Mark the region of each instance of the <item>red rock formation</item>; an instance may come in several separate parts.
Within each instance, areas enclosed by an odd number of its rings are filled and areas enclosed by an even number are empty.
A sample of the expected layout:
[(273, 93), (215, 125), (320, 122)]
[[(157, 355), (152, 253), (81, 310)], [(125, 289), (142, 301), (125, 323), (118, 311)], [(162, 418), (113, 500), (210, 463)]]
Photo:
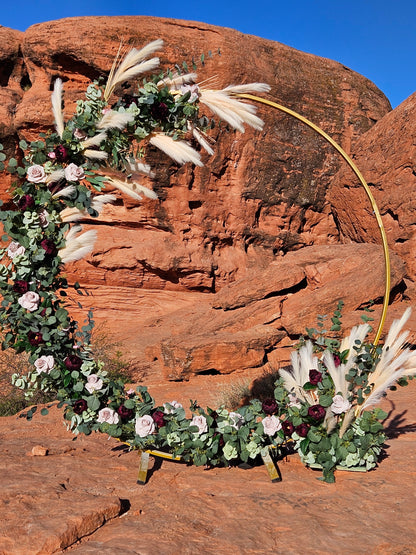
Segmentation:
[[(416, 132), (416, 92), (392, 112), (387, 115), (358, 140), (353, 150), (355, 161), (368, 182), (379, 207), (391, 249), (406, 261), (407, 278), (410, 282), (408, 293), (414, 298), (415, 294), (416, 266)], [(350, 240), (371, 242), (379, 240), (379, 232), (369, 204), (361, 187), (352, 179), (351, 175), (342, 170), (334, 177), (328, 196), (343, 235)]]

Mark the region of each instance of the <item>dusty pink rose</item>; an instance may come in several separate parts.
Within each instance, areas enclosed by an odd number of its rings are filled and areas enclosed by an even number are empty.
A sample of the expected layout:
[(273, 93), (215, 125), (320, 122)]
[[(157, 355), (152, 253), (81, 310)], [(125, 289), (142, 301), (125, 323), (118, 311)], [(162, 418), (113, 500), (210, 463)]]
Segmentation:
[(44, 169), (43, 166), (35, 164), (35, 165), (30, 166), (27, 170), (27, 179), (29, 182), (38, 183), (44, 182), (46, 177), (46, 174)]
[(190, 97), (188, 101), (189, 102), (191, 103), (198, 99), (200, 94), (200, 90), (197, 84), (186, 84), (182, 85), (180, 90), (181, 90), (182, 95), (184, 95), (189, 92), (191, 93)]
[(43, 228), (47, 227), (49, 223), (49, 216), (47, 211), (45, 210), (43, 210), (38, 214), (40, 226)]
[(8, 247), (7, 252), (8, 256), (12, 259), (16, 256), (22, 255), (25, 251), (25, 247), (16, 242), (11, 242)]
[(195, 426), (198, 428), (198, 432), (196, 433), (200, 434), (204, 433), (208, 431), (208, 427), (206, 419), (203, 415), (198, 415), (194, 416), (190, 423), (191, 426)]
[(281, 430), (282, 426), (280, 419), (276, 416), (274, 415), (270, 415), (272, 416), (266, 416), (262, 421), (264, 432), (266, 435), (273, 436), (277, 431)]
[(74, 137), (79, 140), (82, 140), (86, 138), (87, 136), (85, 132), (78, 128), (76, 128), (73, 133)]
[(32, 291), (28, 291), (18, 299), (18, 303), (24, 308), (32, 312), (38, 309), (39, 303), (40, 298), (38, 293)]
[(232, 427), (238, 430), (243, 426), (244, 422), (244, 417), (240, 414), (236, 412), (230, 412), (229, 415), (230, 423), (231, 427)]
[(301, 404), (295, 393), (288, 393), (289, 401), (288, 405), (291, 407), (301, 408)]
[(342, 395), (336, 395), (332, 398), (331, 411), (335, 414), (341, 414), (345, 412), (351, 408), (351, 403), (343, 398)]
[(119, 422), (119, 417), (118, 415), (113, 409), (109, 408), (104, 408), (99, 411), (98, 415), (97, 422), (101, 423), (116, 424)]
[(175, 400), (174, 400), (169, 403), (165, 404), (164, 405), (164, 410), (165, 414), (171, 414), (175, 412), (176, 410), (184, 408), (183, 407), (183, 405)]
[(145, 415), (136, 419), (135, 430), (136, 434), (141, 437), (145, 437), (149, 435), (154, 433), (155, 429), (155, 423), (153, 419), (150, 415)]
[(92, 374), (88, 376), (87, 381), (85, 388), (90, 392), (88, 393), (93, 393), (93, 392), (101, 389), (103, 385), (103, 381), (96, 374)]
[(70, 163), (65, 169), (64, 171), (65, 175), (65, 179), (68, 181), (78, 181), (84, 178), (85, 174), (83, 168), (78, 166), (74, 163)]
[(43, 372), (48, 373), (53, 369), (54, 365), (54, 359), (52, 355), (43, 355), (34, 362), (34, 366), (35, 366), (37, 371), (39, 374)]

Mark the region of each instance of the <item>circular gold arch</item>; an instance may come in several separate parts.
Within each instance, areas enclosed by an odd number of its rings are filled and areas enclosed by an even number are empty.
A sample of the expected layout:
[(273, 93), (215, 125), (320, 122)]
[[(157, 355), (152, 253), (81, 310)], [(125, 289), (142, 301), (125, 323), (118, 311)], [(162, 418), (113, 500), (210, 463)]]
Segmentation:
[(309, 120), (296, 112), (272, 101), (254, 95), (243, 93), (235, 94), (235, 96), (268, 105), (293, 117), (307, 125), (320, 135), (330, 144), (334, 147), (336, 151), (340, 154), (350, 167), (359, 180), (365, 191), (373, 209), (377, 222), (381, 236), (384, 256), (385, 270), (385, 288), (383, 306), (382, 312), (374, 341), (374, 345), (378, 344), (386, 318), (390, 295), (391, 277), (391, 271), (388, 244), (385, 230), (378, 207), (369, 187), (361, 173), (350, 157), (347, 154), (331, 137), (320, 128)]

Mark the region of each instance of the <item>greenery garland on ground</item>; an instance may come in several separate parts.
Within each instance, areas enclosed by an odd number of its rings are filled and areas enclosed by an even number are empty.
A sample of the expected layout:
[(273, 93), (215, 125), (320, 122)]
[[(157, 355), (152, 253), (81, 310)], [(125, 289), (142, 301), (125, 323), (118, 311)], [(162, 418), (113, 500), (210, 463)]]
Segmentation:
[[(119, 439), (138, 449), (163, 448), (197, 465), (216, 465), (252, 461), (273, 446), (279, 451), (290, 442), (307, 465), (322, 467), (324, 480), (333, 482), (335, 466), (374, 468), (385, 439), (381, 422), (386, 416), (380, 409), (363, 410), (377, 402), (389, 387), (415, 373), (416, 360), (411, 351), (403, 348), (406, 336), (400, 333), (408, 314), (393, 326), (383, 348), (364, 343), (369, 325), (358, 326), (344, 341), (326, 340), (322, 331), (310, 330), (309, 337), (292, 356), (292, 371), (282, 370), (272, 399), (253, 400), (247, 405), (230, 412), (223, 407), (205, 410), (192, 401), (190, 409), (193, 418), (187, 418), (183, 406), (175, 400), (158, 407), (144, 386), (126, 392), (123, 381), (108, 377), (102, 361), (93, 359), (90, 342), (93, 319), (80, 329), (64, 306), (69, 285), (62, 274), (63, 264), (82, 258), (92, 250), (96, 231), (83, 231), (77, 221), (97, 217), (105, 204), (115, 200), (115, 195), (102, 193), (105, 188), (118, 189), (138, 200), (144, 195), (156, 200), (156, 195), (137, 181), (138, 174), (153, 175), (144, 160), (147, 143), (160, 149), (180, 164), (188, 162), (202, 166), (200, 153), (183, 139), (192, 140), (212, 155), (211, 141), (205, 132), (212, 123), (202, 112), (201, 106), (239, 131), (244, 131), (244, 123), (260, 130), (263, 122), (255, 115), (255, 108), (238, 100), (238, 92), (268, 92), (268, 86), (260, 83), (228, 87), (220, 91), (207, 90), (195, 84), (196, 74), (177, 71), (157, 72), (150, 78), (141, 78), (136, 87), (125, 94), (125, 82), (157, 69), (159, 58), (146, 59), (163, 46), (161, 41), (154, 41), (139, 51), (134, 49), (114, 64), (106, 84), (101, 80), (94, 81), (87, 89), (85, 100), (78, 100), (75, 116), (65, 123), (62, 110), (62, 83), (58, 79), (51, 98), (56, 130), (29, 144), (20, 140), (21, 162), (11, 157), (6, 168), (18, 178), (12, 189), (14, 207), (1, 213), (7, 246), (1, 250), (0, 285), (3, 298), (0, 319), (4, 334), (3, 348), (27, 353), (34, 370), (25, 375), (13, 375), (13, 383), (30, 397), (37, 390), (56, 392), (70, 429), (76, 434), (99, 431)], [(340, 311), (336, 310), (333, 329), (339, 328)], [(0, 165), (4, 165), (5, 155), (0, 152)]]

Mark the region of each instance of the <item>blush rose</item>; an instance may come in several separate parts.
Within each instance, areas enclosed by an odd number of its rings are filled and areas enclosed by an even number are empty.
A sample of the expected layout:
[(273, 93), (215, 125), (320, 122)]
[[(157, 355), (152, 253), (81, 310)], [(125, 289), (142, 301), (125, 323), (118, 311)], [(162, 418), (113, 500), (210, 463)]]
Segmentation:
[(39, 294), (33, 291), (28, 291), (25, 293), (20, 297), (19, 296), (18, 302), (22, 307), (23, 308), (28, 310), (32, 312), (38, 309), (40, 299)]
[(44, 169), (43, 166), (35, 164), (35, 165), (30, 166), (27, 170), (27, 180), (30, 182), (35, 183), (39, 183), (44, 182), (46, 178), (46, 174)]
[(282, 425), (280, 420), (277, 416), (273, 415), (269, 415), (271, 416), (266, 416), (262, 421), (264, 432), (267, 435), (272, 436), (276, 434), (276, 432), (282, 429)]
[(78, 166), (74, 163), (70, 163), (65, 169), (64, 171), (66, 180), (74, 182), (75, 181), (79, 181), (85, 177), (85, 174), (83, 168)]
[(97, 422), (101, 423), (116, 424), (119, 422), (119, 417), (118, 415), (113, 409), (109, 408), (104, 408), (99, 411), (98, 415)]
[(155, 429), (155, 423), (153, 419), (150, 415), (145, 415), (138, 418), (137, 417), (135, 425), (135, 430), (136, 434), (140, 437), (146, 437), (154, 433)]
[(54, 357), (51, 355), (43, 355), (34, 362), (34, 366), (35, 366), (38, 373), (39, 374), (43, 372), (48, 373), (53, 369), (54, 365)]

